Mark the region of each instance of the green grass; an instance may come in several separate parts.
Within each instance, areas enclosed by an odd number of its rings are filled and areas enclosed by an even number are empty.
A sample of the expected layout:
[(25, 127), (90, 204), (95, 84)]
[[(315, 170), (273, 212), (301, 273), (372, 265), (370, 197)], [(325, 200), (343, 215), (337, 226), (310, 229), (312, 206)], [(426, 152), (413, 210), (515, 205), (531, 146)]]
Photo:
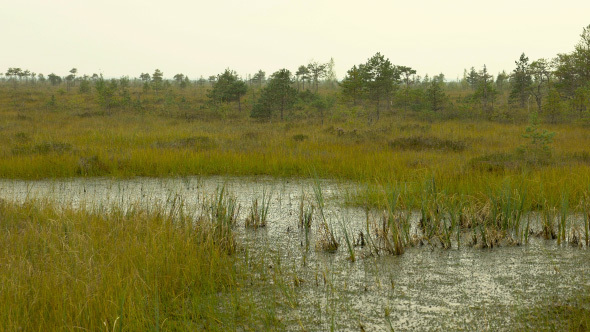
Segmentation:
[(578, 294), (565, 299), (557, 298), (546, 304), (540, 304), (530, 308), (522, 308), (518, 309), (519, 315), (513, 327), (518, 330), (529, 331), (590, 331), (590, 298), (586, 295)]
[[(344, 104), (338, 104), (322, 124), (317, 117), (305, 110), (294, 110), (285, 122), (262, 123), (250, 119), (246, 111), (239, 112), (226, 104), (215, 108), (207, 105), (203, 88), (167, 91), (165, 97), (146, 93), (141, 96), (143, 108), (121, 107), (105, 110), (92, 95), (82, 95), (74, 91), (61, 93), (49, 86), (19, 86), (16, 90), (9, 84), (0, 84), (0, 178), (37, 179), (88, 176), (130, 177), (141, 176), (160, 177), (198, 175), (269, 175), (279, 177), (309, 177), (311, 168), (320, 177), (390, 185), (403, 184), (414, 196), (414, 203), (418, 202), (425, 182), (434, 177), (438, 191), (465, 196), (474, 196), (499, 189), (506, 180), (516, 184), (527, 193), (524, 209), (543, 203), (546, 198), (551, 206), (560, 207), (562, 192), (567, 192), (569, 202), (579, 202), (590, 185), (589, 158), (590, 135), (588, 126), (573, 123), (540, 125), (557, 134), (550, 146), (552, 153), (533, 163), (520, 148), (527, 145), (527, 139), (522, 137), (528, 125), (524, 122), (504, 123), (473, 119), (425, 121), (415, 112), (398, 110), (385, 114), (378, 123), (369, 124)], [(56, 107), (47, 107), (46, 103), (54, 94), (58, 102)], [(141, 89), (132, 88), (132, 95), (142, 94)], [(243, 105), (251, 103), (249, 94)]]
[(116, 209), (92, 212), (58, 208), (50, 204), (28, 203), (19, 205), (2, 202), (0, 207), (0, 324), (3, 330), (74, 330), (78, 329), (119, 331), (146, 330), (231, 330), (237, 328), (256, 329), (260, 322), (246, 295), (241, 292), (240, 282), (247, 277), (248, 272), (233, 255), (231, 233), (218, 231), (217, 221), (205, 218), (194, 219), (156, 207), (149, 211), (132, 208), (127, 211)]
[(257, 229), (258, 228), (266, 227), (270, 205), (270, 202), (272, 197), (272, 193), (266, 193), (266, 190), (263, 190), (260, 206), (259, 207), (258, 198), (252, 198), (252, 204), (247, 217), (245, 221), (245, 226), (251, 228)]

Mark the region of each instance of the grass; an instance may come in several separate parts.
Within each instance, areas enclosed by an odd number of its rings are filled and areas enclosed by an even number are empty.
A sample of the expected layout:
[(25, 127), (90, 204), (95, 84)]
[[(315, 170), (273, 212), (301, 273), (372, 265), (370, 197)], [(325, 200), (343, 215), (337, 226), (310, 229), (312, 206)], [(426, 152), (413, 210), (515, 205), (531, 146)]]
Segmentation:
[(351, 236), (348, 229), (347, 223), (347, 218), (343, 215), (340, 220), (340, 226), (342, 230), (342, 234), (343, 233), (346, 246), (347, 246), (348, 258), (351, 262), (355, 262), (356, 258), (354, 245), (354, 241)]
[[(0, 83), (0, 179), (36, 179), (105, 176), (116, 178), (143, 176), (163, 177), (197, 175), (268, 175), (278, 177), (308, 177), (314, 169), (314, 204), (300, 203), (299, 226), (305, 233), (305, 251), (309, 248), (313, 216), (317, 225), (316, 248), (333, 253), (341, 245), (330, 218), (325, 212), (325, 201), (318, 177), (353, 181), (365, 189), (348, 194), (347, 203), (367, 208), (366, 228), (360, 239), (370, 253), (402, 255), (408, 247), (424, 243), (447, 249), (469, 245), (485, 248), (526, 243), (532, 230), (530, 214), (542, 215), (538, 235), (564, 243), (583, 237), (589, 247), (590, 127), (582, 123), (543, 125), (556, 134), (550, 153), (534, 159), (522, 151), (527, 123), (516, 121), (502, 123), (478, 119), (434, 120), (413, 112), (397, 110), (383, 116), (379, 122), (367, 124), (360, 111), (339, 105), (322, 121), (299, 110), (289, 113), (285, 122), (257, 122), (228, 106), (208, 107), (202, 89), (161, 92), (160, 96), (146, 95), (132, 106), (104, 109), (93, 96), (42, 87), (13, 88)], [(116, 330), (259, 330), (280, 325), (273, 310), (262, 313), (245, 297), (241, 284), (253, 268), (236, 261), (239, 245), (233, 237), (240, 210), (235, 197), (222, 187), (202, 202), (202, 215), (192, 217), (183, 211), (181, 201), (175, 201), (172, 208), (91, 211), (77, 211), (39, 203), (16, 204), (0, 203), (0, 274), (0, 325), (7, 330), (103, 329)], [(571, 322), (567, 329), (589, 328), (585, 309), (567, 304), (533, 310), (552, 313), (543, 326), (556, 326), (554, 322)], [(271, 277), (290, 308), (297, 305), (298, 276), (286, 273), (276, 261)], [(261, 204), (254, 198), (245, 225), (256, 228), (266, 225), (271, 196), (263, 192)], [(346, 217), (341, 216), (340, 225), (349, 260), (359, 259)], [(411, 233), (411, 211), (420, 211), (419, 232)], [(370, 222), (370, 209), (385, 211), (378, 221)], [(583, 215), (583, 230), (579, 231), (572, 215)], [(247, 262), (267, 269), (264, 262)]]
[(378, 236), (381, 243), (383, 243), (383, 249), (391, 254), (400, 255), (405, 252), (405, 248), (409, 242), (409, 229), (410, 225), (408, 220), (403, 218), (400, 214), (397, 213), (397, 206), (399, 198), (399, 194), (393, 189), (389, 189), (386, 193), (387, 197), (386, 208), (386, 212), (383, 214), (381, 227), (378, 232)]
[(60, 208), (48, 203), (32, 202), (18, 205), (2, 202), (0, 206), (0, 304), (0, 324), (4, 330), (73, 330), (81, 328), (88, 330), (225, 330), (239, 328), (254, 328), (257, 320), (248, 309), (248, 299), (240, 292), (240, 281), (246, 277), (247, 270), (239, 267), (239, 263), (232, 254), (235, 248), (226, 244), (233, 243), (231, 232), (218, 231), (219, 221), (205, 217), (193, 218), (179, 213), (179, 207), (171, 211), (153, 206), (149, 212), (134, 207), (125, 211), (115, 208), (93, 212)]
[(311, 228), (313, 217), (314, 205), (310, 204), (306, 205), (305, 194), (302, 194), (301, 197), (299, 207), (299, 212), (298, 227), (305, 230), (308, 233)]
[[(533, 163), (517, 151), (527, 142), (522, 136), (528, 125), (523, 122), (503, 123), (480, 120), (449, 120), (425, 121), (411, 111), (385, 114), (379, 122), (369, 125), (343, 105), (337, 106), (323, 124), (315, 117), (300, 117), (296, 111), (283, 122), (262, 123), (250, 119), (245, 111), (241, 113), (228, 107), (219, 110), (206, 107), (205, 93), (199, 89), (173, 90), (163, 95), (142, 94), (142, 108), (120, 107), (105, 111), (93, 95), (78, 94), (75, 90), (59, 93), (51, 87), (20, 86), (16, 89), (9, 85), (0, 83), (0, 178), (30, 179), (104, 176), (120, 178), (140, 176), (160, 177), (198, 175), (269, 175), (279, 177), (308, 177), (310, 168), (315, 170), (318, 177), (351, 180), (367, 183), (376, 182), (384, 186), (403, 183), (414, 196), (413, 203), (419, 203), (423, 184), (434, 177), (438, 191), (460, 196), (476, 196), (501, 186), (507, 179), (517, 184), (527, 193), (524, 209), (529, 209), (545, 199), (554, 207), (560, 206), (561, 194), (566, 187), (569, 202), (579, 202), (590, 183), (588, 155), (590, 143), (589, 126), (574, 123), (542, 125), (556, 134), (551, 144), (552, 154), (539, 163)], [(58, 106), (47, 108), (46, 103), (54, 94)], [(132, 95), (143, 93), (132, 89)]]
[(225, 185), (217, 188), (215, 193), (211, 195), (211, 197), (204, 199), (202, 206), (203, 213), (200, 218), (211, 222), (212, 226), (211, 227), (217, 241), (216, 243), (230, 252), (234, 252), (236, 244), (233, 237), (233, 231), (232, 230), (238, 220), (240, 207), (235, 196), (229, 193), (225, 187)]
[(318, 248), (324, 251), (331, 252), (335, 252), (339, 247), (339, 241), (336, 236), (333, 227), (331, 223), (328, 219), (325, 213), (324, 207), (325, 203), (323, 193), (320, 184), (316, 177), (313, 188), (319, 215), (319, 221), (318, 226), (320, 235), (320, 239), (317, 243)]
[(526, 309), (519, 309), (519, 317), (514, 327), (519, 330), (534, 331), (586, 331), (590, 330), (590, 297), (580, 294), (564, 299), (557, 298), (546, 304), (542, 304)]
[(254, 198), (248, 215), (245, 221), (245, 226), (251, 228), (257, 229), (258, 228), (266, 227), (272, 194), (270, 192), (267, 196), (266, 191), (263, 191), (262, 196), (262, 201), (259, 207), (258, 198)]
[(410, 137), (401, 137), (389, 142), (389, 146), (394, 149), (419, 151), (426, 150), (438, 150), (456, 152), (462, 151), (466, 149), (466, 144), (464, 141), (443, 139), (435, 137), (415, 136)]
[(583, 202), (583, 211), (582, 209), (584, 224), (584, 231), (585, 241), (586, 247), (589, 247), (590, 243), (590, 202), (588, 197), (586, 197)]

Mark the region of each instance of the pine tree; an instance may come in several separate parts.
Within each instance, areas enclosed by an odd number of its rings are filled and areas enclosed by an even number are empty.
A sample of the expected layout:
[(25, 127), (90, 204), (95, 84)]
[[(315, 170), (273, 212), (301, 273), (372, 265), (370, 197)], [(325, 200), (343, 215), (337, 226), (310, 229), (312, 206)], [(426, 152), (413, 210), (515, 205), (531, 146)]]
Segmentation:
[(261, 95), (254, 106), (251, 113), (251, 117), (263, 119), (271, 119), (273, 110), (278, 109), (280, 113), (280, 119), (284, 120), (284, 111), (291, 108), (295, 101), (297, 93), (296, 89), (292, 87), (293, 82), (290, 71), (286, 69), (281, 69), (271, 75), (270, 79), (266, 87), (262, 90)]
[(529, 59), (523, 52), (518, 61), (515, 61), (516, 67), (513, 71), (510, 80), (511, 85), (510, 98), (513, 100), (518, 101), (520, 107), (524, 108), (527, 100), (530, 94), (530, 88), (532, 81), (528, 63)]

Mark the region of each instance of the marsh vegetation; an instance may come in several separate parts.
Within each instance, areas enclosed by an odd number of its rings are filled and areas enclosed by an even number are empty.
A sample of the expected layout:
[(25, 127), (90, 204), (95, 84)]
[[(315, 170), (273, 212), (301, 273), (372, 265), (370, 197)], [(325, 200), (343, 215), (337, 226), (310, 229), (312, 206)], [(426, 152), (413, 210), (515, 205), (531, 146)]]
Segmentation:
[(73, 69), (63, 79), (53, 73), (46, 77), (11, 67), (0, 81), (0, 299), (0, 326), (9, 330), (239, 330), (444, 329), (589, 330), (590, 128), (588, 58), (590, 33), (587, 27), (573, 52), (559, 55), (552, 62), (540, 59), (530, 63), (523, 53), (512, 72), (493, 76), (486, 69), (466, 71), (462, 80), (447, 82), (442, 75), (420, 77), (412, 67), (394, 65), (379, 53), (349, 70), (341, 82), (334, 80), (333, 62), (302, 65), (293, 76), (286, 68), (268, 76), (262, 70), (244, 80), (230, 69), (216, 76), (191, 80), (182, 73), (167, 81), (160, 70), (131, 78), (108, 79), (99, 75), (81, 76)]
[[(3, 181), (0, 185), (5, 197), (15, 203), (2, 203), (4, 263), (2, 278), (6, 296), (17, 299), (23, 306), (11, 306), (4, 317), (7, 326), (28, 329), (34, 326), (73, 328), (80, 325), (100, 328), (106, 322), (119, 330), (150, 329), (189, 329), (224, 330), (236, 328), (285, 330), (378, 329), (391, 326), (395, 329), (540, 329), (559, 326), (571, 330), (588, 325), (586, 294), (588, 282), (588, 250), (584, 243), (572, 241), (572, 230), (587, 223), (573, 214), (568, 220), (566, 243), (543, 238), (544, 212), (524, 213), (521, 218), (531, 236), (520, 245), (505, 237), (496, 242), (491, 238), (505, 231), (496, 222), (484, 224), (483, 229), (493, 246), (482, 245), (480, 223), (464, 215), (453, 220), (453, 211), (460, 211), (457, 201), (438, 202), (445, 211), (426, 223), (420, 210), (405, 211), (398, 192), (388, 191), (388, 208), (382, 210), (346, 205), (347, 198), (358, 189), (358, 184), (327, 180), (283, 180), (255, 177), (196, 177), (171, 179), (139, 178), (127, 180), (103, 179), (75, 179), (60, 181)], [(266, 227), (245, 227), (261, 192), (269, 193)], [(558, 234), (559, 217), (554, 212), (553, 233)], [(26, 320), (22, 317), (43, 315), (43, 321)]]

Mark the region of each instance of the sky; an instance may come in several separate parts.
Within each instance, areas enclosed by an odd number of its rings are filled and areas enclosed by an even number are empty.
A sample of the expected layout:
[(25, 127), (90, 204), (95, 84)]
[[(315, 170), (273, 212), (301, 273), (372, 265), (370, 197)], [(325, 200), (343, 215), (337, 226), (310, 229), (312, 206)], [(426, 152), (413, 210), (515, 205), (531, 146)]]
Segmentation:
[(229, 67), (245, 78), (261, 69), (268, 75), (284, 67), (295, 72), (298, 67), (312, 61), (327, 62), (333, 57), (337, 76), (340, 80), (353, 65), (363, 63), (378, 51), (390, 59), (393, 64), (414, 67), (419, 75), (443, 73), (450, 80), (462, 77), (464, 69), (487, 67), (490, 73), (513, 70), (515, 62), (523, 51), (530, 59), (553, 58), (556, 54), (572, 52), (584, 27), (590, 25), (590, 0), (501, 0), (491, 1), (469, 0), (368, 0), (360, 1), (338, 0), (192, 0), (100, 0), (2, 0), (3, 17), (0, 21), (0, 71), (5, 73), (9, 67), (18, 67), (47, 75), (52, 72), (65, 77), (71, 68), (77, 68), (79, 74), (101, 73), (107, 77), (137, 77), (144, 72), (153, 73), (156, 68), (161, 70), (168, 79), (181, 72), (193, 79), (219, 74)]

